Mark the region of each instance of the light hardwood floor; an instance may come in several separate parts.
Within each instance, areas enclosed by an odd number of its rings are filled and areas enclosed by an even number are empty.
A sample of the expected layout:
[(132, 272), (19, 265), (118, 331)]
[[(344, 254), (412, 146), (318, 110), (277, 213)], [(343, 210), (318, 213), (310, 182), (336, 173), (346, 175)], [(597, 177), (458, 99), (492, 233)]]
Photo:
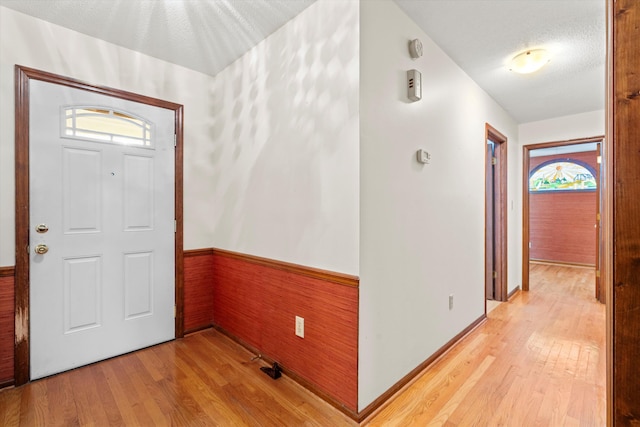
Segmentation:
[(372, 419), (369, 426), (605, 426), (605, 307), (594, 299), (594, 269), (543, 265), (532, 265), (529, 292), (516, 294), (510, 302), (501, 304), (488, 314), (488, 321), (477, 328), (401, 393), (385, 408)]
[(0, 426), (247, 426), (348, 426), (357, 424), (286, 376), (274, 380), (262, 373), (258, 367), (267, 365), (260, 360), (251, 362), (252, 354), (215, 330), (210, 329), (172, 342), (159, 345), (27, 384), (21, 387), (0, 392)]
[[(593, 299), (593, 270), (587, 269), (537, 265), (532, 269), (530, 293), (518, 293), (509, 303), (502, 303), (488, 315), (488, 320), (428, 369), (369, 421), (368, 426), (485, 426), (494, 425), (517, 426), (535, 425), (546, 426), (603, 426), (605, 413), (604, 307)], [(251, 354), (214, 330), (207, 330), (170, 343), (164, 344), (0, 392), (0, 426), (168, 425), (191, 426), (356, 426), (354, 422), (285, 376), (275, 382), (259, 371), (260, 361), (250, 362)]]

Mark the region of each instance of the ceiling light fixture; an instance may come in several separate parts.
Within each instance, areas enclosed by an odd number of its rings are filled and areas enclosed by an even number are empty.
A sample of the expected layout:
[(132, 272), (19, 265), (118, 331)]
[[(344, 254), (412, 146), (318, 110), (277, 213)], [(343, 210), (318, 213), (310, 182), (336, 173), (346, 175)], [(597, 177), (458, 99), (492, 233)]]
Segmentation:
[(509, 70), (522, 74), (532, 73), (540, 69), (550, 61), (550, 56), (548, 51), (544, 49), (535, 49), (531, 50), (528, 50), (521, 53), (512, 58), (509, 64)]

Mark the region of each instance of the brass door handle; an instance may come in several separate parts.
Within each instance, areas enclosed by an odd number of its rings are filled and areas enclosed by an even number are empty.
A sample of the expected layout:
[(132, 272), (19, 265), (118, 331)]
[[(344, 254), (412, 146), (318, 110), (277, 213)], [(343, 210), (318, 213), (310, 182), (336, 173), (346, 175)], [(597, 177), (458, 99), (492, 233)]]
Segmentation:
[(35, 253), (38, 254), (46, 254), (48, 251), (49, 250), (47, 245), (43, 244), (38, 244), (35, 248)]
[(45, 224), (40, 224), (35, 227), (35, 228), (38, 233), (46, 233), (48, 230), (48, 226)]

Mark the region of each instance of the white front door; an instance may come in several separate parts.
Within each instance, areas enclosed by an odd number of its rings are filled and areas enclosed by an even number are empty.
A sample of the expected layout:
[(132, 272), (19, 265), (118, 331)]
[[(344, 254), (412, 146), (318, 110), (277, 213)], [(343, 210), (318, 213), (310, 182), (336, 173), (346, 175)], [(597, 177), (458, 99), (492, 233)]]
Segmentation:
[(60, 85), (30, 80), (30, 148), (30, 359), (32, 380), (169, 340), (175, 337), (174, 314), (175, 287), (174, 254), (174, 111)]

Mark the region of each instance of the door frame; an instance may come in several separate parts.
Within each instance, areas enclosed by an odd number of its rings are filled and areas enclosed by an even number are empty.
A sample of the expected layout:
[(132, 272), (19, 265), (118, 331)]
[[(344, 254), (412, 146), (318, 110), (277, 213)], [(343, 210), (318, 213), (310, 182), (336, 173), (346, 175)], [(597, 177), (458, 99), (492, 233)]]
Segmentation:
[[(523, 145), (523, 162), (522, 193), (523, 197), (522, 204), (523, 225), (522, 226), (522, 291), (529, 291), (530, 249), (529, 245), (530, 237), (530, 225), (529, 210), (530, 210), (529, 187), (530, 151), (537, 149), (552, 148), (585, 143), (604, 142), (604, 136), (598, 136), (594, 137), (558, 141)], [(597, 180), (598, 180), (598, 190), (595, 195), (598, 199), (598, 210), (600, 210), (602, 194), (600, 189), (604, 177), (602, 173), (602, 164), (600, 164)], [(603, 271), (602, 264), (602, 257), (599, 252), (596, 257), (596, 269), (601, 272)], [(600, 252), (600, 234), (597, 233), (596, 251)], [(600, 294), (604, 297), (605, 293), (601, 291)]]
[(496, 271), (494, 301), (508, 301), (507, 274), (508, 263), (507, 258), (507, 169), (507, 137), (498, 131), (489, 124), (485, 123), (485, 221), (485, 310), (486, 312), (487, 282), (490, 257), (486, 250), (486, 243), (488, 238), (487, 227), (489, 219), (487, 213), (487, 191), (489, 175), (488, 166), (492, 163), (488, 157), (486, 147), (489, 139), (495, 143), (495, 151), (496, 163), (494, 173), (494, 185), (497, 181), (497, 186), (494, 186), (493, 214), (496, 219), (493, 229), (495, 246), (493, 251), (495, 258), (493, 267)]
[(15, 216), (15, 242), (16, 250), (14, 315), (15, 320), (14, 375), (16, 387), (30, 381), (30, 292), (29, 233), (29, 124), (30, 80), (37, 80), (92, 92), (174, 111), (176, 140), (175, 145), (175, 198), (174, 203), (176, 227), (175, 232), (175, 338), (184, 337), (184, 272), (183, 249), (183, 105), (103, 86), (97, 86), (71, 78), (22, 66), (16, 64), (15, 69), (15, 179), (16, 197)]

